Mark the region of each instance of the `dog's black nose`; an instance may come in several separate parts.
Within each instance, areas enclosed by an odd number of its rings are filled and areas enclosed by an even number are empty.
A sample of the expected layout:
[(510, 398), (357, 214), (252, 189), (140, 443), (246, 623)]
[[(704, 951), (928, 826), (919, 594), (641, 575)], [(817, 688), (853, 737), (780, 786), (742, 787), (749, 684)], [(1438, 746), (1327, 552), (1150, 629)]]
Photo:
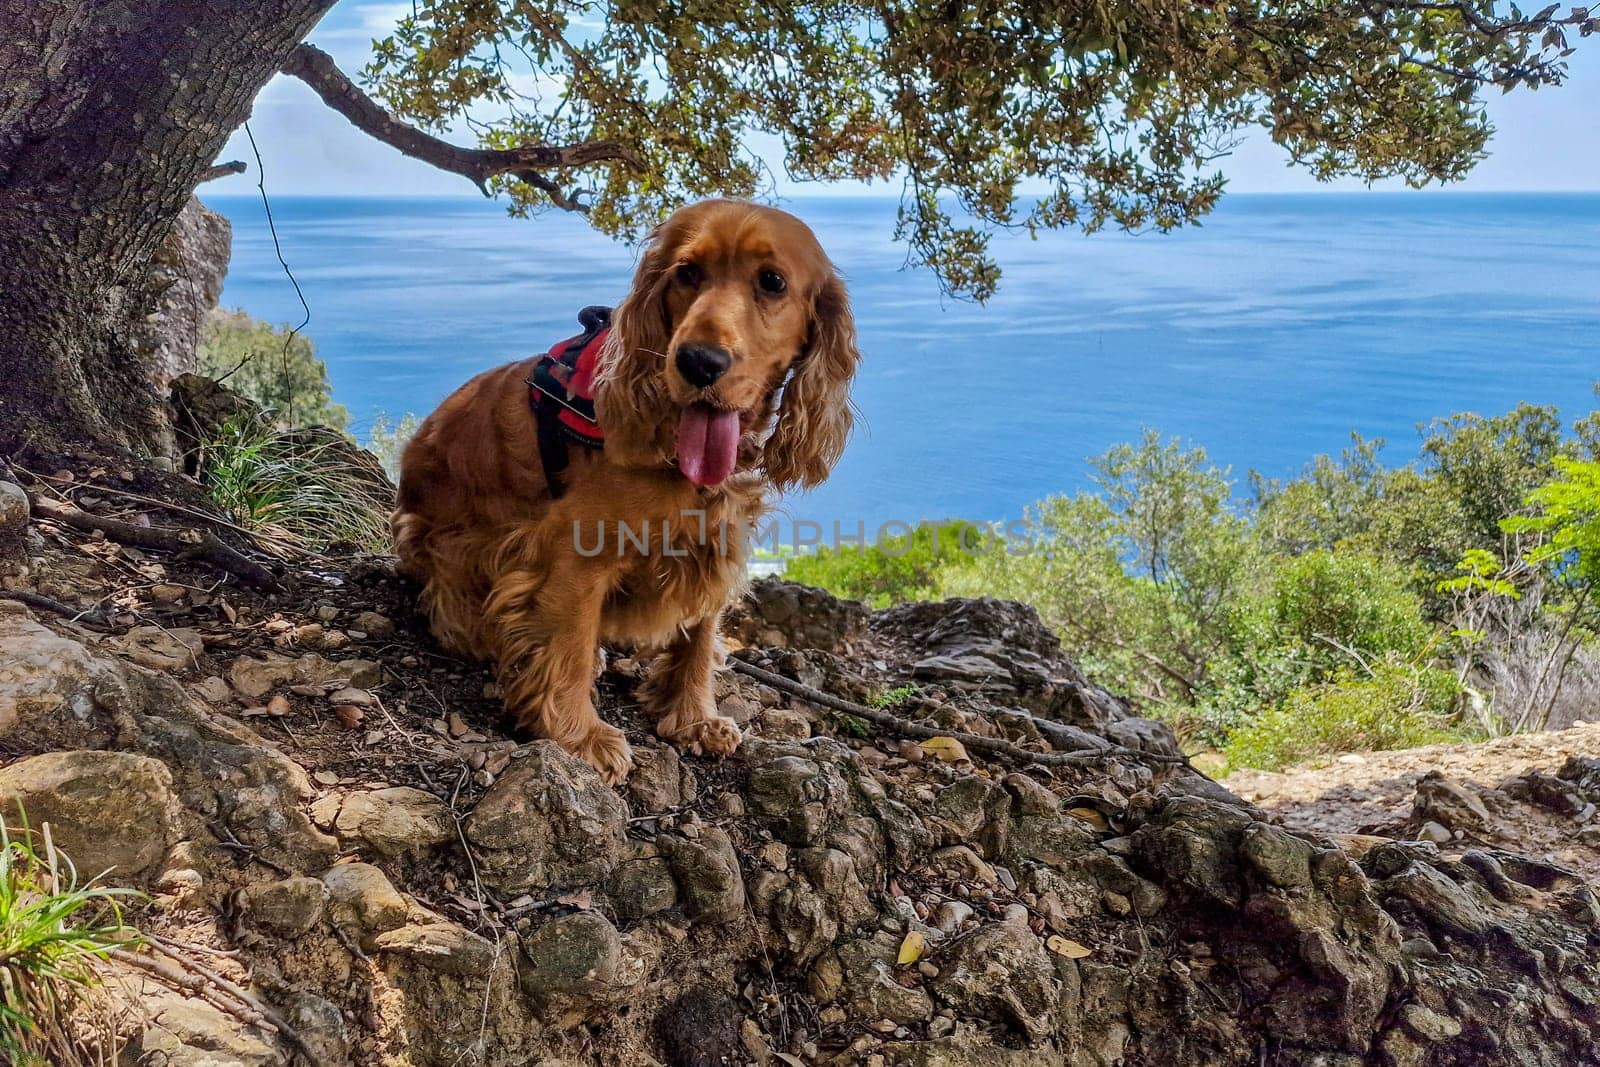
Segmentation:
[(686, 381), (697, 387), (707, 387), (716, 382), (731, 366), (732, 357), (726, 350), (714, 345), (698, 343), (686, 343), (679, 347), (676, 356), (676, 366)]

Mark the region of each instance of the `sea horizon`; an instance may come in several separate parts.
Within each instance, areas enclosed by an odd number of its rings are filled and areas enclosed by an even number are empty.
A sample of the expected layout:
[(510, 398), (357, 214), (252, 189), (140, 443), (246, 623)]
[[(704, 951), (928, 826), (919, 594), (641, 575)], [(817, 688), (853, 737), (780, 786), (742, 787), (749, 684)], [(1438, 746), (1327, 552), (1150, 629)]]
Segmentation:
[[(1558, 404), (1568, 420), (1592, 408), (1600, 314), (1600, 192), (1382, 192), (1228, 193), (1201, 226), (1163, 235), (997, 234), (993, 248), (1006, 276), (987, 306), (951, 300), (925, 270), (901, 270), (906, 249), (892, 242), (894, 196), (788, 196), (777, 201), (809, 222), (849, 283), (865, 356), (854, 394), (864, 419), (833, 477), (822, 489), (786, 502), (792, 520), (855, 526), (956, 517), (1000, 521), (1016, 517), (1032, 501), (1089, 485), (1088, 458), (1151, 427), (1201, 446), (1242, 483), (1249, 469), (1280, 478), (1348, 445), (1350, 432), (1387, 439), (1386, 461), (1400, 464), (1417, 452), (1417, 424), (1458, 411), (1502, 412), (1521, 401)], [(577, 308), (620, 298), (631, 275), (635, 252), (564, 213), (512, 220), (498, 202), (469, 197), (270, 196), (280, 247), (312, 310), (306, 333), (328, 364), (335, 399), (350, 408), (358, 436), (380, 415), (425, 414), (472, 373), (543, 349), (574, 331)], [(273, 322), (295, 324), (303, 317), (253, 191), (202, 198), (234, 223), (234, 258), (221, 302)]]

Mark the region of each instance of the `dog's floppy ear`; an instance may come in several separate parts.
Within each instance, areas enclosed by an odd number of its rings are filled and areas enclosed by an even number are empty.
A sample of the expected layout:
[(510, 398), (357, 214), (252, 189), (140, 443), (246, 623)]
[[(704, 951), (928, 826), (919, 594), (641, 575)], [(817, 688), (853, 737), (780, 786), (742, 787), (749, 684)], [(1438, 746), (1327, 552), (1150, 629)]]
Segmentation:
[(813, 301), (810, 337), (784, 390), (776, 426), (764, 447), (763, 464), (770, 480), (782, 491), (797, 486), (811, 489), (825, 480), (844, 449), (854, 419), (848, 391), (860, 359), (854, 322), (845, 286), (836, 274), (830, 273)]
[(660, 371), (671, 340), (672, 325), (668, 320), (663, 289), (676, 256), (677, 238), (659, 226), (646, 239), (630, 290), (612, 316), (612, 327), (595, 387), (596, 410), (606, 430), (606, 450), (623, 462), (650, 465), (661, 461), (670, 451), (670, 442), (662, 438), (660, 428), (669, 405)]

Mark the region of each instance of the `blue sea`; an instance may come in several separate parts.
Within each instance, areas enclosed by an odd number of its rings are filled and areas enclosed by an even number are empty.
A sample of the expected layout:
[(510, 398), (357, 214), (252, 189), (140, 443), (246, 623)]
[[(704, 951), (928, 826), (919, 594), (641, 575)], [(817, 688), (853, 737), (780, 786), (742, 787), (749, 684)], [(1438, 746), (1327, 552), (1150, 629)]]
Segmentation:
[[(865, 357), (854, 395), (865, 417), (828, 485), (787, 505), (790, 517), (843, 526), (950, 517), (1008, 520), (1034, 500), (1089, 484), (1088, 458), (1151, 427), (1200, 445), (1241, 480), (1251, 468), (1276, 477), (1296, 472), (1317, 453), (1339, 451), (1352, 431), (1386, 438), (1392, 463), (1415, 455), (1418, 423), (1455, 411), (1501, 412), (1521, 401), (1558, 404), (1570, 418), (1596, 406), (1590, 383), (1600, 377), (1600, 194), (1377, 194), (1229, 195), (1203, 226), (1165, 235), (997, 236), (993, 248), (1005, 273), (998, 296), (983, 306), (944, 298), (930, 273), (904, 269), (905, 249), (892, 241), (893, 199), (802, 198), (782, 205), (809, 221), (850, 285)], [(630, 277), (634, 253), (564, 214), (514, 221), (496, 203), (471, 199), (277, 198), (271, 201), (283, 253), (311, 308), (310, 334), (359, 430), (379, 414), (425, 413), (469, 376), (572, 335), (580, 306), (618, 301)], [(298, 323), (301, 310), (274, 251), (259, 198), (208, 198), (234, 222), (234, 258), (222, 302), (276, 322)]]

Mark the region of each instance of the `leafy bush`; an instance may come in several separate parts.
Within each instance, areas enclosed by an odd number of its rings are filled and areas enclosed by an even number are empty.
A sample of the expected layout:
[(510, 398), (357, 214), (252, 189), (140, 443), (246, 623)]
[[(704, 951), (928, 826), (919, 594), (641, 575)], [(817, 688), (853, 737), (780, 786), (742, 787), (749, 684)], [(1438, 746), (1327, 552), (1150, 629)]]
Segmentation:
[(1381, 505), (1392, 473), (1380, 462), (1379, 454), (1386, 443), (1381, 439), (1368, 440), (1353, 432), (1350, 445), (1337, 459), (1319, 454), (1299, 477), (1286, 480), (1268, 479), (1253, 471), (1250, 479), (1254, 497), (1254, 526), (1265, 548), (1275, 553), (1296, 554), (1319, 548), (1330, 550), (1369, 531)]
[(25, 826), (19, 836), (0, 823), (0, 1062), (26, 1067), (62, 1067), (99, 1061), (75, 1032), (71, 1011), (97, 982), (94, 963), (105, 958), (115, 947), (136, 943), (136, 932), (123, 922), (118, 899), (137, 895), (135, 891), (79, 884), (75, 868), (44, 836), (42, 846), (35, 846)]
[(1554, 463), (1557, 475), (1528, 494), (1528, 503), (1537, 509), (1537, 514), (1528, 517), (1512, 516), (1501, 523), (1508, 533), (1538, 533), (1545, 540), (1530, 556), (1533, 562), (1553, 565), (1560, 579), (1587, 589), (1600, 584), (1600, 461), (1581, 461), (1558, 456)]
[(1462, 688), (1453, 674), (1435, 667), (1413, 664), (1394, 657), (1373, 664), (1370, 672), (1345, 668), (1329, 681), (1292, 692), (1286, 700), (1232, 733), (1224, 750), (1229, 766), (1274, 770), (1351, 751), (1395, 749), (1465, 739), (1466, 732), (1454, 726), (1455, 708)]
[(1121, 445), (1092, 460), (1097, 491), (1048, 499), (1031, 508), (1011, 550), (986, 554), (944, 574), (945, 592), (1006, 596), (1032, 603), (1094, 678), (1144, 702), (1148, 711), (1197, 705), (1212, 684), (1213, 666), (1227, 659), (1235, 645), (1240, 610), (1260, 583), (1262, 560), (1247, 520), (1234, 508), (1228, 473), (1211, 465), (1205, 451), (1148, 431), (1138, 445)]
[(1272, 581), (1273, 624), (1277, 643), (1303, 646), (1313, 663), (1330, 666), (1353, 657), (1381, 657), (1394, 652), (1410, 659), (1423, 651), (1435, 632), (1424, 619), (1421, 599), (1409, 589), (1407, 569), (1391, 561), (1360, 551), (1339, 552), (1315, 551), (1279, 562)]
[(813, 553), (792, 556), (785, 569), (786, 578), (826, 589), (838, 596), (860, 600), (880, 609), (894, 603), (931, 598), (941, 594), (940, 571), (968, 555), (990, 536), (987, 528), (971, 522), (953, 521), (920, 524), (907, 535), (886, 537), (873, 544), (860, 546), (821, 547)]
[(274, 326), (238, 310), (213, 309), (205, 324), (198, 351), (200, 372), (271, 410), (283, 428), (322, 426), (343, 431), (349, 424), (349, 414), (344, 406), (333, 402), (326, 366), (316, 355), (311, 339), (284, 326)]

